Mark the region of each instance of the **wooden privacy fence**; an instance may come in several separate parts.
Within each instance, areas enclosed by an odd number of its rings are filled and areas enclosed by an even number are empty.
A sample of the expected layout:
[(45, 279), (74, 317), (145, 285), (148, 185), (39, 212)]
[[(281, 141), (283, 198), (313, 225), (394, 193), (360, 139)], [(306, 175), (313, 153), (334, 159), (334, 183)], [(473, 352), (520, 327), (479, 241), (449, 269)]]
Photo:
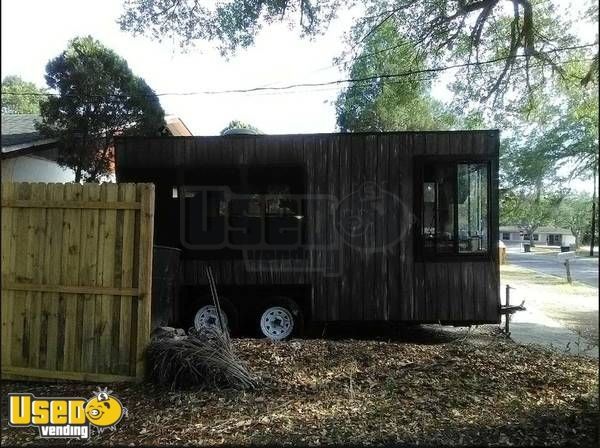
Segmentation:
[(154, 186), (150, 184), (84, 184), (2, 183), (2, 341), (1, 366), (3, 378), (37, 378), (91, 381), (129, 381), (142, 379), (144, 372), (144, 350), (149, 340), (150, 322), (154, 200)]

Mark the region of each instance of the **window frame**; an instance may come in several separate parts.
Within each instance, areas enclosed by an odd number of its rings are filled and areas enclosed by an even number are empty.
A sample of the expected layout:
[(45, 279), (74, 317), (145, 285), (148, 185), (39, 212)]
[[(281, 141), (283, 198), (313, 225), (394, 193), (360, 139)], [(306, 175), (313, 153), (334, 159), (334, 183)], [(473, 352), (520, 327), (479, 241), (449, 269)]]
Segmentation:
[[(450, 262), (489, 261), (496, 259), (494, 252), (495, 247), (494, 240), (498, 235), (494, 229), (496, 209), (494, 203), (496, 197), (493, 193), (495, 182), (494, 169), (496, 165), (493, 156), (483, 155), (422, 155), (414, 157), (413, 208), (414, 219), (413, 232), (413, 251), (416, 261)], [(454, 228), (453, 232), (454, 242), (454, 251), (450, 253), (426, 253), (424, 239), (422, 235), (423, 227), (422, 219), (424, 194), (423, 187), (425, 166), (431, 164), (454, 165)], [(457, 200), (459, 187), (457, 178), (458, 174), (458, 168), (459, 164), (485, 164), (487, 169), (487, 208), (486, 212), (488, 233), (486, 252), (480, 253), (458, 252), (458, 204)]]

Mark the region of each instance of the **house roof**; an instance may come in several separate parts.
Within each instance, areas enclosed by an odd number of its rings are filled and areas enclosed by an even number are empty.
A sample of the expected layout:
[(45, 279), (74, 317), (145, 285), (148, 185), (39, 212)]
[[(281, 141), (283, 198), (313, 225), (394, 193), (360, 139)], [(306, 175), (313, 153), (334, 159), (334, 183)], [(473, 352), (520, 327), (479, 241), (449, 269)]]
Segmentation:
[(43, 138), (35, 127), (35, 123), (41, 120), (39, 115), (31, 114), (2, 114), (1, 121), (1, 141), (2, 153), (12, 153), (18, 151), (20, 154), (22, 150), (30, 150), (34, 148), (47, 147), (47, 145), (55, 143), (57, 139), (51, 139)]
[(2, 114), (1, 123), (1, 146), (3, 147), (32, 142), (40, 139), (40, 134), (35, 128), (35, 123), (39, 120), (40, 116), (33, 114)]
[[(571, 231), (567, 229), (556, 227), (544, 226), (540, 226), (542, 227), (538, 227), (534, 233), (560, 234), (563, 235), (572, 235)], [(519, 232), (522, 230), (517, 226), (500, 226), (499, 229), (500, 232)]]
[(193, 134), (185, 124), (179, 117), (172, 115), (167, 115), (165, 118), (165, 122), (166, 128), (172, 136), (192, 136)]

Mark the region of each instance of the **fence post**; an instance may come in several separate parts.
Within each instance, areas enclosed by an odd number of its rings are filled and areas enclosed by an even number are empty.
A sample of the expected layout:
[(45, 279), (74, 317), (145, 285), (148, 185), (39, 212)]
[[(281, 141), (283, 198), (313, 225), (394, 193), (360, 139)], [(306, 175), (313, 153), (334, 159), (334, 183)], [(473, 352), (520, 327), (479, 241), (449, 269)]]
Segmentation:
[(572, 279), (570, 269), (570, 262), (568, 258), (565, 261), (564, 266), (565, 264), (567, 280), (569, 284), (572, 284)]

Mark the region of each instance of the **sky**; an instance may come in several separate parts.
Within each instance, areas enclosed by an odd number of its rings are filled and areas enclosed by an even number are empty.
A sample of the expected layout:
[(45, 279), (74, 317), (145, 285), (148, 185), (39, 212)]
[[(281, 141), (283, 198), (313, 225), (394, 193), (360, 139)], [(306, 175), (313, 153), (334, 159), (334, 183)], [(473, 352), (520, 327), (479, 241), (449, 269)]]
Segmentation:
[[(232, 89), (282, 85), (304, 82), (321, 82), (346, 78), (347, 74), (331, 61), (344, 50), (344, 35), (360, 12), (357, 8), (348, 10), (341, 7), (339, 17), (333, 21), (327, 33), (313, 41), (300, 38), (297, 30), (290, 30), (286, 24), (273, 24), (259, 34), (253, 47), (241, 50), (228, 60), (222, 57), (211, 43), (182, 53), (175, 42), (167, 41), (160, 42), (122, 32), (116, 22), (122, 11), (122, 0), (1, 0), (2, 26), (1, 76), (17, 75), (40, 86), (45, 86), (44, 75), (46, 63), (65, 49), (69, 40), (75, 37), (90, 34), (125, 58), (135, 74), (142, 77), (157, 92), (185, 92)], [(245, 94), (176, 96), (161, 96), (160, 101), (166, 113), (180, 117), (195, 135), (216, 135), (233, 119), (245, 121), (270, 134), (332, 132), (336, 130), (334, 101), (341, 86), (331, 86), (291, 91)], [(450, 96), (443, 79), (432, 88), (433, 97), (447, 101)], [(583, 41), (593, 41), (597, 31), (578, 23)], [(559, 4), (568, 13), (582, 6), (581, 0)], [(575, 189), (591, 190), (591, 182), (575, 182)], [(447, 79), (452, 73), (444, 73)]]
[[(44, 75), (46, 63), (65, 49), (69, 40), (75, 37), (90, 34), (125, 58), (135, 74), (142, 77), (157, 93), (206, 91), (282, 85), (304, 82), (321, 82), (347, 78), (342, 68), (333, 64), (333, 58), (339, 56), (345, 47), (343, 37), (361, 11), (357, 8), (348, 10), (340, 8), (339, 17), (333, 21), (327, 33), (313, 41), (300, 38), (297, 30), (290, 30), (286, 24), (272, 24), (259, 34), (253, 47), (241, 50), (228, 60), (222, 57), (211, 43), (206, 43), (182, 53), (174, 41), (157, 42), (121, 31), (116, 21), (122, 12), (122, 0), (2, 0), (2, 35), (1, 76), (17, 75), (40, 86), (45, 86)], [(161, 96), (160, 101), (166, 113), (180, 117), (195, 135), (216, 135), (233, 119), (245, 121), (270, 134), (332, 132), (336, 130), (334, 101), (341, 85), (288, 91), (217, 95)], [(438, 99), (449, 100), (451, 95), (444, 85), (453, 75), (447, 71), (433, 87), (432, 94)], [(595, 32), (582, 28), (582, 34), (592, 40)], [(574, 6), (582, 6), (581, 0), (576, 0)]]
[[(236, 56), (226, 60), (209, 44), (182, 54), (176, 44), (170, 41), (157, 42), (143, 37), (136, 37), (121, 31), (116, 21), (122, 10), (122, 0), (70, 0), (37, 1), (29, 0), (2, 0), (2, 37), (1, 76), (15, 74), (40, 86), (45, 86), (44, 75), (46, 62), (61, 53), (74, 36), (90, 34), (125, 58), (135, 74), (142, 77), (157, 92), (184, 92), (204, 90), (215, 90), (340, 79), (345, 76), (340, 67), (332, 66), (332, 59), (343, 51), (343, 33), (349, 29), (354, 13), (346, 11), (331, 26), (327, 34), (316, 41), (300, 39), (297, 32), (282, 24), (273, 25), (259, 35), (255, 46), (238, 52)], [(340, 87), (309, 89), (300, 92), (186, 96), (167, 96), (159, 98), (166, 113), (179, 116), (195, 135), (216, 135), (229, 121), (236, 119), (251, 123), (266, 133), (280, 134), (291, 133), (331, 132), (335, 130), (335, 111), (332, 103)]]

